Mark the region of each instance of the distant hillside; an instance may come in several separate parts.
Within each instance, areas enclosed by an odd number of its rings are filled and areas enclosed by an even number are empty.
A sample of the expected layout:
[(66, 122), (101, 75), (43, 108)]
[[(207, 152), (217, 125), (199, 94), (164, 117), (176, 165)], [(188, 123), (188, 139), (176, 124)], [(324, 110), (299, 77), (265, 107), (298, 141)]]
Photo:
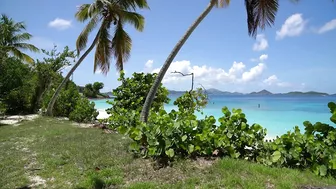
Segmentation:
[[(231, 92), (223, 91), (213, 88), (209, 88), (211, 89), (206, 89), (207, 94), (212, 95), (244, 95), (241, 93), (235, 92)], [(181, 91), (169, 90), (169, 93), (175, 95), (180, 95), (185, 93), (187, 91)]]
[(261, 90), (263, 91), (255, 92), (250, 93), (250, 95), (270, 95), (274, 94), (266, 90)]
[(185, 93), (187, 91), (178, 91), (172, 90), (168, 90), (169, 92), (169, 94), (174, 95), (181, 95)]
[(325, 93), (312, 91), (306, 92), (292, 91), (294, 92), (290, 92), (283, 94), (286, 95), (301, 95), (316, 96), (329, 96), (329, 94)]
[(114, 96), (113, 95), (112, 92), (108, 92), (104, 93), (101, 93), (110, 97)]
[(208, 94), (219, 95), (242, 95), (242, 93), (235, 92), (221, 91), (217, 89), (211, 88), (206, 90)]

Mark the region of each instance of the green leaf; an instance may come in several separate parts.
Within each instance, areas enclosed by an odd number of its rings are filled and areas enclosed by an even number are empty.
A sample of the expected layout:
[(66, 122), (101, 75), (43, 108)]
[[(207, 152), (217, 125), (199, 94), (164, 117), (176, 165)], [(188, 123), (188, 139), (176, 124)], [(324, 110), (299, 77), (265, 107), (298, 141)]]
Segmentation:
[(325, 165), (321, 165), (319, 168), (319, 172), (321, 176), (326, 176), (327, 174), (327, 167)]
[(187, 138), (187, 136), (185, 135), (182, 136), (182, 141), (184, 142)]
[(332, 158), (334, 159), (330, 160), (330, 163), (333, 170), (336, 170), (336, 158)]
[(170, 148), (170, 149), (165, 151), (166, 155), (171, 158), (174, 157), (175, 153), (174, 155), (174, 150)]
[(241, 130), (245, 130), (247, 126), (246, 123), (242, 122), (244, 123), (241, 123)]
[(188, 147), (188, 152), (190, 155), (193, 151), (194, 153), (194, 145), (190, 144)]
[(279, 151), (275, 151), (272, 155), (272, 162), (274, 162), (274, 163), (278, 161), (281, 157), (281, 153)]

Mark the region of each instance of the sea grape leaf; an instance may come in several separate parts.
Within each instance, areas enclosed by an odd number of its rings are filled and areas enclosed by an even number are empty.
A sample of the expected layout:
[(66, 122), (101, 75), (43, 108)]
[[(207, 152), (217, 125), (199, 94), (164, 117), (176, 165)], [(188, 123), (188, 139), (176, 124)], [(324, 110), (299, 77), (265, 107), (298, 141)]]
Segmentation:
[(170, 148), (170, 149), (165, 151), (166, 155), (171, 158), (174, 157), (175, 153), (174, 155), (174, 150)]
[(272, 162), (277, 162), (281, 157), (281, 153), (279, 151), (275, 151), (272, 155)]

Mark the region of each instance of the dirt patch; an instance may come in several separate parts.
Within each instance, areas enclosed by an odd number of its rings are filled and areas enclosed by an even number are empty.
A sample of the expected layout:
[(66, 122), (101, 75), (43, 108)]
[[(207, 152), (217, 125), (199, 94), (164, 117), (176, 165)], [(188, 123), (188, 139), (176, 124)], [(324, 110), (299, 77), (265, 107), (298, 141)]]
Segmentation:
[(209, 159), (201, 158), (197, 158), (196, 162), (195, 160), (194, 162), (195, 166), (200, 169), (204, 169), (209, 167), (213, 165), (216, 161), (217, 162), (218, 159), (217, 158), (215, 159)]
[(29, 180), (33, 183), (29, 186), (31, 187), (35, 187), (39, 186), (46, 187), (46, 180), (45, 180), (39, 176), (29, 176)]
[(146, 182), (151, 181), (163, 183), (169, 183), (176, 182), (184, 180), (186, 176), (185, 175), (181, 170), (170, 166), (159, 169), (155, 169), (155, 163), (157, 162), (148, 159), (144, 160), (145, 159), (135, 159), (132, 163), (125, 167), (125, 174), (124, 176), (126, 181), (126, 185), (127, 185), (138, 182)]
[(0, 125), (11, 125), (15, 126), (19, 125), (22, 121), (31, 121), (39, 117), (39, 115), (37, 114), (34, 114), (30, 115), (16, 115), (4, 117), (1, 117), (0, 121)]

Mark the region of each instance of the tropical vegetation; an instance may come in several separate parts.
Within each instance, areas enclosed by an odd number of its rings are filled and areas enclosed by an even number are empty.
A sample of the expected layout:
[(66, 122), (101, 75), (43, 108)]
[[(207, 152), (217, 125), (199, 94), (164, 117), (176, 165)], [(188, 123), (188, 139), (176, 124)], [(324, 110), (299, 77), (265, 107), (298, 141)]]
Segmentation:
[[(144, 17), (135, 11), (139, 9), (144, 9), (149, 8), (146, 0), (128, 0), (124, 1), (104, 0), (96, 0), (91, 4), (82, 4), (75, 16), (78, 21), (83, 22), (90, 20), (79, 36), (76, 43), (77, 53), (78, 57), (85, 48), (87, 46), (89, 34), (100, 24), (98, 31), (95, 35), (93, 42), (91, 44), (70, 70), (56, 90), (50, 101), (47, 110), (47, 115), (53, 115), (54, 104), (62, 88), (73, 73), (91, 51), (96, 47), (94, 58), (94, 73), (99, 68), (103, 74), (107, 74), (110, 68), (110, 63), (111, 57), (115, 57), (116, 62), (115, 64), (118, 71), (123, 70), (123, 64), (126, 62), (130, 55), (132, 44), (132, 40), (124, 28), (126, 24), (131, 24), (136, 30), (141, 31), (144, 29)], [(111, 25), (113, 29), (111, 32)]]
[[(225, 106), (222, 110), (223, 116), (216, 120), (213, 116), (207, 116), (203, 119), (197, 119), (196, 112), (202, 113), (202, 108), (206, 106), (207, 102), (207, 96), (202, 89), (190, 90), (175, 100), (174, 104), (179, 109), (168, 112), (164, 110), (164, 103), (169, 102), (165, 88), (161, 86), (150, 116), (147, 123), (139, 121), (139, 115), (143, 98), (136, 98), (133, 94), (145, 94), (149, 91), (150, 82), (155, 78), (156, 74), (140, 74), (134, 73), (131, 78), (125, 78), (122, 73), (120, 79), (124, 81), (118, 88), (113, 91), (115, 98), (112, 103), (113, 107), (108, 111), (111, 115), (108, 121), (111, 128), (129, 137), (133, 141), (130, 145), (130, 149), (138, 156), (145, 157), (152, 157), (157, 160), (160, 166), (164, 166), (179, 158), (214, 157), (229, 157), (237, 159), (242, 159), (260, 163), (269, 166), (286, 167), (312, 170), (316, 174), (322, 176), (335, 176), (336, 166), (336, 127), (319, 122), (312, 125), (309, 121), (304, 122), (305, 132), (301, 133), (297, 126), (294, 128), (294, 132), (289, 132), (271, 141), (266, 141), (265, 138), (267, 131), (260, 124), (249, 124), (244, 114), (241, 109), (233, 109), (232, 112)], [(330, 120), (336, 124), (336, 104), (332, 102), (328, 104), (332, 115)]]
[(108, 95), (103, 95), (105, 94), (100, 93), (100, 90), (104, 88), (104, 84), (101, 82), (95, 82), (92, 84), (90, 83), (85, 85), (82, 89), (81, 87), (80, 90), (83, 94), (85, 97), (90, 98), (108, 98)]
[[(37, 47), (28, 43), (32, 36), (25, 32), (26, 27), (23, 22), (16, 22), (3, 14), (0, 21), (0, 115), (12, 115), (37, 113), (69, 118), (72, 122), (97, 123), (98, 113), (93, 102), (88, 99), (102, 96), (100, 91), (105, 85), (99, 81), (81, 88), (69, 79), (76, 69), (95, 47), (94, 70), (100, 69), (105, 75), (110, 69), (110, 61), (113, 57), (119, 74), (120, 85), (112, 91), (114, 99), (107, 102), (112, 106), (105, 111), (111, 116), (105, 120), (100, 120), (101, 128), (110, 135), (103, 134), (100, 130), (77, 128), (69, 122), (46, 117), (38, 119), (32, 122), (24, 123), (25, 127), (0, 127), (1, 145), (6, 151), (0, 158), (1, 172), (5, 176), (0, 179), (0, 184), (10, 188), (24, 187), (28, 181), (24, 175), (36, 170), (44, 176), (50, 178), (55, 176), (57, 180), (48, 180), (48, 184), (57, 188), (66, 184), (70, 187), (85, 188), (126, 187), (137, 188), (178, 187), (240, 187), (246, 184), (251, 187), (261, 187), (274, 188), (274, 182), (280, 187), (297, 187), (296, 180), (300, 184), (335, 184), (336, 170), (336, 129), (334, 125), (319, 122), (315, 123), (304, 122), (304, 132), (297, 126), (292, 130), (270, 141), (265, 139), (267, 130), (257, 123), (250, 123), (241, 109), (221, 108), (222, 116), (217, 119), (210, 114), (199, 119), (195, 114), (201, 114), (209, 99), (205, 90), (200, 88), (188, 90), (172, 102), (177, 108), (170, 111), (165, 110), (164, 105), (170, 102), (168, 90), (162, 85), (161, 81), (174, 58), (193, 31), (214, 7), (224, 7), (230, 4), (230, 0), (211, 0), (205, 11), (201, 14), (174, 48), (158, 74), (133, 73), (131, 77), (126, 77), (123, 66), (130, 55), (132, 43), (130, 37), (125, 30), (126, 23), (141, 32), (144, 27), (144, 18), (136, 11), (148, 8), (146, 0), (96, 0), (91, 4), (81, 5), (76, 15), (77, 21), (89, 21), (77, 39), (76, 50), (71, 50), (66, 45), (61, 52), (55, 47), (51, 50), (41, 50), (44, 58), (35, 60), (23, 52), (27, 50), (39, 52)], [(263, 29), (273, 24), (278, 7), (278, 0), (245, 0), (249, 35), (255, 36), (259, 28)], [(328, 105), (331, 113), (330, 120), (336, 125), (336, 104), (331, 101)], [(95, 28), (99, 28), (93, 41), (85, 51), (89, 35)], [(279, 178), (283, 175), (288, 172), (291, 183)], [(17, 178), (7, 174), (9, 171), (19, 175), (18, 183), (13, 182)], [(173, 170), (167, 175), (163, 174), (170, 169), (155, 170), (169, 166)], [(190, 166), (202, 159), (204, 164), (197, 166)], [(248, 179), (239, 184), (236, 177)], [(44, 168), (29, 167), (38, 164)], [(214, 165), (203, 168), (209, 162)], [(157, 178), (155, 182), (149, 182), (151, 178)], [(305, 175), (312, 180), (303, 180)], [(74, 59), (82, 53), (77, 62)], [(228, 173), (224, 169), (229, 169), (233, 172)], [(68, 70), (72, 62), (76, 63)], [(37, 162), (28, 162), (31, 158)], [(286, 168), (294, 168), (298, 170), (290, 170)], [(139, 179), (144, 182), (135, 183)], [(23, 159), (16, 158), (29, 156)], [(67, 74), (63, 77), (65, 70)]]
[(15, 21), (4, 14), (2, 14), (0, 20), (0, 49), (1, 53), (0, 54), (2, 58), (5, 54), (13, 56), (19, 59), (27, 62), (32, 63), (34, 62), (33, 58), (23, 52), (24, 50), (28, 50), (34, 52), (39, 52), (39, 49), (33, 45), (25, 42), (28, 41), (33, 37), (30, 33), (25, 32), (26, 28), (26, 26), (24, 22), (15, 22)]

